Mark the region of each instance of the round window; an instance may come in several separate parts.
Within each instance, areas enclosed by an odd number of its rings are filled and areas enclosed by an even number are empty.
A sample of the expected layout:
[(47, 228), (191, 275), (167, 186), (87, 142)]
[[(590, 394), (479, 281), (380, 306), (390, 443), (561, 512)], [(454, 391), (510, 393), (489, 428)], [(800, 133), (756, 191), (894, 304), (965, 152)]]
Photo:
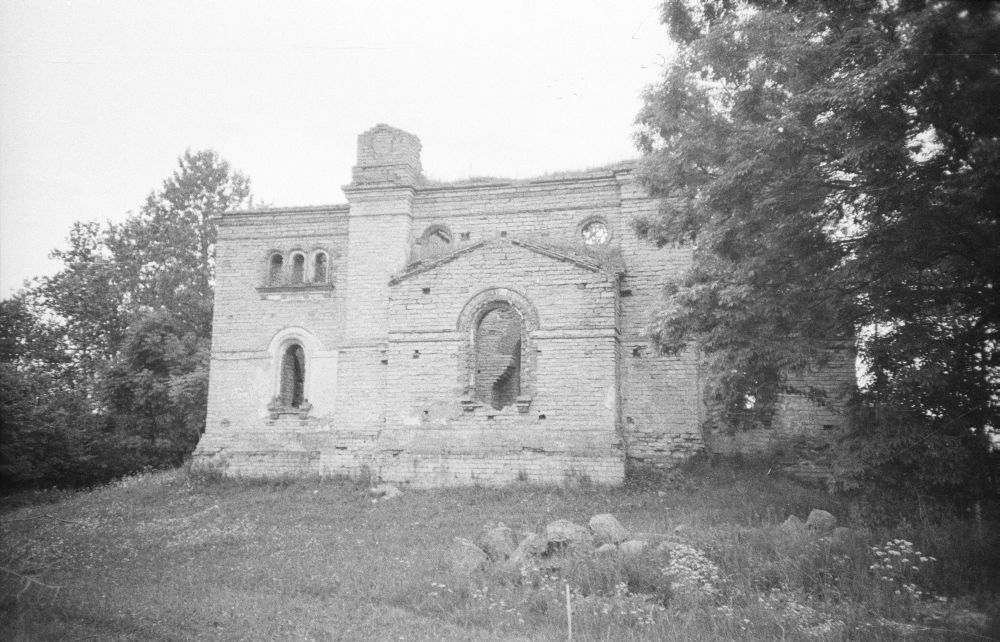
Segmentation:
[(581, 232), (584, 243), (589, 246), (601, 245), (608, 242), (610, 235), (607, 224), (600, 220), (596, 220), (587, 224), (582, 228)]

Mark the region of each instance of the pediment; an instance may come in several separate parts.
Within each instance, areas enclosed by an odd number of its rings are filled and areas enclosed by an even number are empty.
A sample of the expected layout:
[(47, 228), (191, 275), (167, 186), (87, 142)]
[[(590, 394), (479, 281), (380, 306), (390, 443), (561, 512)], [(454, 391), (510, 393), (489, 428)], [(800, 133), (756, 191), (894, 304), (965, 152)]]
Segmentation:
[(389, 284), (394, 285), (417, 275), (432, 271), (465, 255), (483, 251), (491, 248), (507, 246), (515, 246), (553, 260), (568, 263), (580, 269), (598, 273), (619, 273), (623, 271), (615, 262), (603, 257), (592, 256), (569, 248), (519, 239), (501, 238), (500, 239), (482, 240), (460, 248), (454, 251), (431, 258), (412, 262), (390, 280)]

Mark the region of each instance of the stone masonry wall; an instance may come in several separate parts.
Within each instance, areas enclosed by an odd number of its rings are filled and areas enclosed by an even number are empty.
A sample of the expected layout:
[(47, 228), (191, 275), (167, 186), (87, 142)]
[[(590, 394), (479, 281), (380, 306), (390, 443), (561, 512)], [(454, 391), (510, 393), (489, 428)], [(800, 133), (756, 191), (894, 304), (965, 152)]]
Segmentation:
[[(225, 467), (229, 475), (362, 474), (427, 486), (504, 483), (518, 479), (552, 482), (580, 479), (619, 484), (628, 458), (638, 465), (671, 466), (706, 447), (715, 452), (779, 448), (801, 435), (826, 434), (841, 423), (836, 403), (822, 409), (796, 396), (783, 397), (771, 436), (701, 432), (706, 417), (697, 352), (664, 357), (650, 341), (649, 330), (665, 284), (680, 280), (692, 260), (690, 247), (658, 248), (634, 234), (633, 221), (656, 212), (657, 203), (642, 192), (629, 165), (518, 181), (489, 179), (434, 185), (421, 179), (419, 138), (382, 124), (360, 135), (352, 184), (345, 187), (349, 205), (226, 213), (219, 224), (215, 310), (207, 427), (195, 457)], [(475, 327), (492, 300), (511, 305), (522, 318), (519, 388), (508, 393), (515, 401), (498, 411), (475, 393)], [(301, 345), (306, 366), (302, 408), (285, 408), (278, 402), (282, 353), (292, 345)], [(853, 355), (845, 352), (826, 366), (802, 375), (802, 385), (835, 386), (853, 379)], [(281, 254), (286, 272), (296, 259), (307, 267), (303, 284), (268, 278), (273, 255)], [(607, 243), (587, 246), (581, 231), (595, 223), (607, 225)], [(318, 282), (310, 276), (322, 252), (328, 274)]]
[[(420, 482), (429, 475), (439, 483), (491, 483), (524, 479), (561, 482), (571, 475), (606, 483), (620, 482), (624, 474), (624, 455), (616, 428), (616, 336), (615, 275), (538, 253), (507, 240), (495, 239), (446, 263), (399, 281), (391, 292), (386, 427), (380, 447), (398, 450), (380, 471), (383, 478)], [(499, 410), (468, 396), (471, 378), (472, 328), (462, 328), (463, 312), (470, 315), (469, 300), (492, 289), (514, 291), (528, 306), (521, 389), (528, 403)], [(496, 300), (488, 294), (480, 298), (485, 302)]]
[[(206, 432), (199, 445), (199, 453), (213, 453), (226, 449), (246, 450), (254, 432), (265, 434), (273, 442), (277, 431), (267, 430), (268, 406), (278, 391), (283, 338), (297, 338), (306, 344), (306, 379), (305, 396), (314, 406), (317, 417), (333, 413), (336, 384), (336, 348), (341, 342), (342, 301), (335, 295), (346, 265), (347, 210), (346, 206), (277, 209), (251, 213), (229, 213), (220, 220), (216, 254), (216, 278), (212, 351)], [(268, 267), (270, 255), (277, 250), (288, 258), (293, 251), (312, 252), (321, 248), (329, 256), (326, 283), (269, 288)]]

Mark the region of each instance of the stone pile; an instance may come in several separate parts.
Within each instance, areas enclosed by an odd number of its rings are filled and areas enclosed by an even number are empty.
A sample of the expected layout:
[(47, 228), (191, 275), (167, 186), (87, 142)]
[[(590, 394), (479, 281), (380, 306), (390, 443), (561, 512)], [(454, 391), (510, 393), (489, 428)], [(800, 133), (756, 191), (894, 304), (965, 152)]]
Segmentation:
[(456, 537), (449, 553), (449, 566), (457, 573), (468, 574), (484, 568), (489, 564), (496, 564), (506, 570), (517, 571), (541, 559), (564, 553), (599, 555), (618, 553), (624, 555), (637, 555), (648, 547), (649, 542), (637, 535), (631, 535), (612, 514), (600, 514), (592, 516), (586, 527), (564, 519), (556, 520), (547, 524), (543, 532), (518, 533), (503, 523), (487, 524), (474, 542), (465, 538)]
[(827, 511), (819, 509), (813, 509), (809, 514), (805, 522), (794, 515), (790, 515), (778, 528), (781, 533), (792, 538), (819, 537), (827, 538), (835, 544), (845, 544), (857, 537), (857, 533), (852, 529), (837, 525), (837, 518)]

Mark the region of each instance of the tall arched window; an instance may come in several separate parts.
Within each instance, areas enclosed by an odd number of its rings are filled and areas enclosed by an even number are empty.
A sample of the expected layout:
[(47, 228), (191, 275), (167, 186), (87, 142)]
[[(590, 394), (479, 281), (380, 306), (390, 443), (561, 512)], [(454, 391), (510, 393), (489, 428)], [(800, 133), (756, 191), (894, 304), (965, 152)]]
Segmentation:
[(275, 253), (271, 255), (269, 262), (268, 275), (268, 285), (275, 286), (280, 284), (282, 280), (283, 264), (283, 256), (279, 253)]
[(317, 252), (313, 260), (313, 283), (325, 283), (327, 280), (327, 255), (323, 252)]
[(474, 382), (476, 399), (499, 410), (515, 403), (521, 393), (523, 321), (518, 311), (508, 303), (499, 302), (480, 317), (475, 333), (475, 378)]
[(300, 284), (304, 282), (305, 266), (305, 256), (300, 253), (294, 253), (292, 259), (292, 265), (291, 282), (294, 284)]
[(283, 352), (281, 366), (279, 399), (281, 406), (288, 408), (298, 408), (302, 405), (304, 398), (305, 370), (305, 356), (302, 346), (298, 344), (292, 344)]

